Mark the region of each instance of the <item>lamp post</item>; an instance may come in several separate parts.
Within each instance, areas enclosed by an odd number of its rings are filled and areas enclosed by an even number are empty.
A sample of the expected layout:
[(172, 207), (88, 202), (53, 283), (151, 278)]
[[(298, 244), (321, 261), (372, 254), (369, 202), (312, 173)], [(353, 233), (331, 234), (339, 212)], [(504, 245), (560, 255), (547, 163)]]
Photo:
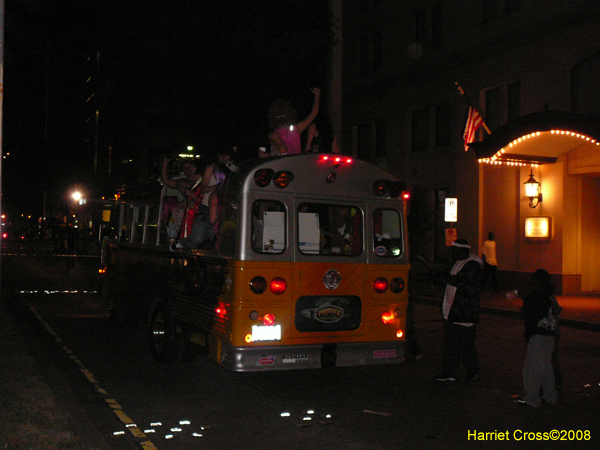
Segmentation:
[(526, 195), (530, 200), (529, 205), (530, 208), (537, 208), (538, 204), (542, 202), (542, 196), (540, 183), (533, 177), (532, 169), (528, 180), (524, 183), (525, 187)]

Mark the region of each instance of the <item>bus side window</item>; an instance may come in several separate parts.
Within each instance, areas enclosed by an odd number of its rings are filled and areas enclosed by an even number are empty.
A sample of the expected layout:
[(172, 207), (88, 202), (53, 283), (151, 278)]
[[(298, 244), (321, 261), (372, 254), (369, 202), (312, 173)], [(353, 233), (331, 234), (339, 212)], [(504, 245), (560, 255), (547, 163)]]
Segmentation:
[(400, 217), (397, 210), (378, 209), (373, 212), (373, 226), (374, 234), (373, 238), (374, 250), (377, 256), (389, 258), (398, 257), (403, 253), (402, 235)]
[(259, 200), (253, 203), (252, 230), (252, 246), (255, 251), (263, 253), (281, 253), (285, 250), (286, 244), (286, 226), (285, 207), (281, 202), (264, 200)]

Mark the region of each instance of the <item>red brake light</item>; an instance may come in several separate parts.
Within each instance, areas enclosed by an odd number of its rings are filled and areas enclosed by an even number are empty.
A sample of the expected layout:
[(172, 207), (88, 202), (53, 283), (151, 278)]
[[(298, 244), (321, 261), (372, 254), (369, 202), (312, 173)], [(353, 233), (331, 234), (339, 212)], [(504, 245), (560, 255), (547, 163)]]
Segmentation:
[(287, 287), (287, 283), (285, 279), (281, 277), (275, 277), (271, 282), (269, 286), (270, 289), (272, 293), (276, 295), (280, 295), (284, 293), (286, 291)]
[(381, 319), (384, 324), (389, 324), (393, 322), (394, 318), (394, 317), (393, 313), (390, 312), (386, 312), (382, 314)]
[(374, 281), (373, 286), (375, 292), (380, 293), (380, 294), (386, 292), (388, 288), (388, 282), (386, 278), (382, 277), (379, 277)]
[(215, 308), (215, 312), (218, 317), (223, 318), (226, 316), (227, 312), (224, 304), (220, 302), (219, 302), (218, 306)]
[(266, 326), (273, 326), (275, 323), (275, 316), (272, 314), (266, 314), (263, 318), (263, 324)]

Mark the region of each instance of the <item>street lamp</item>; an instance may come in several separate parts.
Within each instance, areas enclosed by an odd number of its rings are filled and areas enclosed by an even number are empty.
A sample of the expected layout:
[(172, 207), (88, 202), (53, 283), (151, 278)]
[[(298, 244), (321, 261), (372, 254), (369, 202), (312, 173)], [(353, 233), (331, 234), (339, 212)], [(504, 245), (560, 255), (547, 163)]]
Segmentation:
[(524, 183), (525, 187), (526, 195), (530, 200), (529, 207), (532, 208), (537, 208), (538, 204), (542, 202), (542, 196), (540, 183), (533, 177), (532, 169), (528, 180)]

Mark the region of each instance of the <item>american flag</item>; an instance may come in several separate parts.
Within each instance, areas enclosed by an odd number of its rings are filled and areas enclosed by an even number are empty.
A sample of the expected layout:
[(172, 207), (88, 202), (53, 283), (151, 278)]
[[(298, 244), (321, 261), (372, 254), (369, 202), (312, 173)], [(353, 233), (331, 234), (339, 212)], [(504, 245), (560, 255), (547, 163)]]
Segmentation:
[(483, 119), (475, 108), (469, 105), (469, 111), (463, 137), (464, 139), (464, 150), (468, 152), (468, 144), (473, 142), (475, 134), (477, 130), (483, 123)]

